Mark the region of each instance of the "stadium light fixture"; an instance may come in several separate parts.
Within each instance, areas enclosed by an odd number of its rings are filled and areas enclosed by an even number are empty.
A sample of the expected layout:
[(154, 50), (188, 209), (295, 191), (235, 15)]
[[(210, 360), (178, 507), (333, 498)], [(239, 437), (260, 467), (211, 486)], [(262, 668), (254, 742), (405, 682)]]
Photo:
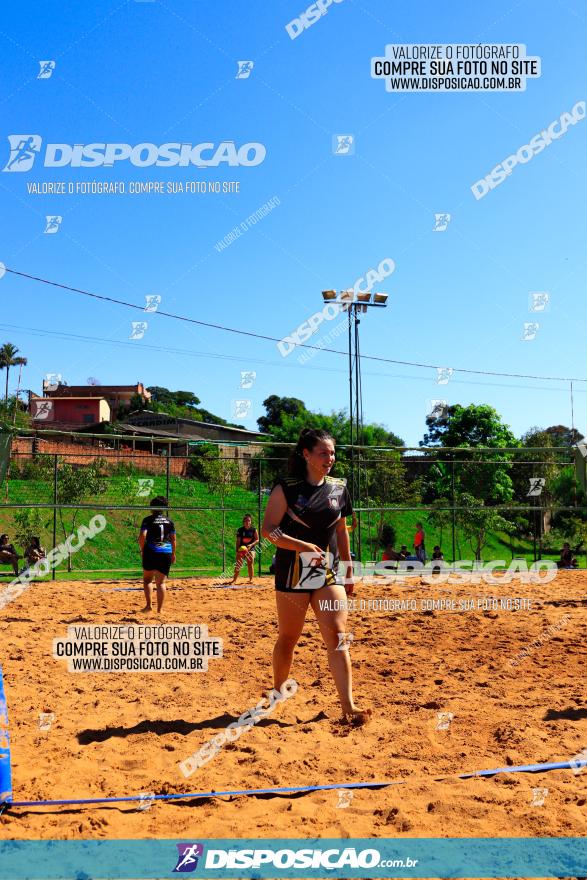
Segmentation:
[(349, 311), (354, 299), (354, 292), (351, 288), (347, 290), (341, 291), (340, 296), (339, 302), (343, 303), (343, 311)]
[(367, 313), (367, 305), (370, 301), (372, 295), (368, 292), (364, 293), (362, 292), (357, 294), (357, 309), (363, 313)]
[[(355, 444), (360, 443), (362, 438), (362, 412), (361, 367), (359, 348), (359, 335), (360, 315), (367, 312), (368, 308), (387, 306), (388, 294), (379, 292), (372, 295), (370, 291), (356, 291), (352, 288), (337, 292), (333, 290), (321, 291), (324, 303), (337, 303), (348, 317), (348, 370), (349, 392), (350, 454), (350, 488), (352, 498), (360, 496), (360, 486), (361, 476), (360, 463), (357, 471), (355, 461)], [(359, 527), (357, 534), (359, 559), (361, 554), (361, 536)], [(353, 533), (353, 548), (356, 534)]]

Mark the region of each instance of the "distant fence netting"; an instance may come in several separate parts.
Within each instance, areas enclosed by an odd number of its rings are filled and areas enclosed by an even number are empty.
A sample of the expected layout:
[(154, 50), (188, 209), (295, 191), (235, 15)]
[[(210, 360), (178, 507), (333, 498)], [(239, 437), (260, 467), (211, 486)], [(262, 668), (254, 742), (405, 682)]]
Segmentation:
[[(176, 575), (231, 576), (235, 561), (236, 531), (248, 513), (259, 531), (267, 500), (277, 477), (286, 472), (289, 444), (177, 444), (143, 441), (145, 448), (133, 449), (116, 438), (99, 440), (60, 444), (14, 442), (0, 509), (0, 531), (7, 534), (21, 556), (31, 535), (38, 536), (47, 551), (98, 514), (104, 515), (108, 526), (56, 569), (53, 577), (94, 576), (103, 573), (133, 577), (140, 575), (141, 565), (137, 541), (140, 524), (149, 511), (149, 501), (156, 495), (166, 496), (178, 536)], [(439, 544), (446, 560), (467, 559), (556, 558), (565, 534), (578, 555), (584, 554), (582, 529), (587, 541), (587, 503), (575, 470), (574, 448), (463, 449), (353, 448), (338, 446), (333, 476), (346, 480), (357, 512), (357, 527), (351, 533), (352, 552), (363, 561), (380, 559), (386, 544), (405, 545), (411, 551), (418, 521), (425, 527), (427, 556)], [(255, 563), (257, 573), (267, 574), (275, 548), (264, 541)], [(468, 524), (473, 516), (488, 520), (476, 536)], [(0, 572), (10, 576), (7, 565)]]
[(3, 484), (7, 474), (10, 460), (12, 440), (12, 436), (10, 433), (2, 431), (0, 434), (0, 485)]

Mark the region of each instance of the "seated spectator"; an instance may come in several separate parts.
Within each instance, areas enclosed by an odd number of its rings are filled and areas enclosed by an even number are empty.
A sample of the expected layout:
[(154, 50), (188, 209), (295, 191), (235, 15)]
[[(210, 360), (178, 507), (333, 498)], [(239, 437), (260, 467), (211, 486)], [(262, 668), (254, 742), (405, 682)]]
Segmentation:
[(432, 556), (431, 572), (434, 574), (439, 574), (444, 566), (437, 565), (433, 565), (435, 560), (440, 561), (444, 561), (444, 556), (439, 545), (435, 545), (433, 549)]
[(398, 552), (394, 550), (393, 545), (389, 544), (385, 548), (382, 555), (382, 561), (400, 561), (402, 557)]
[(19, 557), (13, 545), (9, 543), (9, 539), (7, 534), (0, 535), (0, 564), (11, 564), (15, 575), (18, 575), (18, 561)]
[(400, 559), (403, 560), (407, 559), (409, 555), (409, 553), (406, 545), (402, 545), (399, 552)]
[(577, 568), (578, 564), (576, 558), (574, 557), (569, 543), (565, 542), (560, 553), (560, 559), (557, 563), (557, 567), (560, 569), (568, 569)]
[(32, 566), (41, 559), (46, 557), (46, 550), (41, 546), (39, 537), (32, 537), (24, 552), (24, 557), (29, 566)]

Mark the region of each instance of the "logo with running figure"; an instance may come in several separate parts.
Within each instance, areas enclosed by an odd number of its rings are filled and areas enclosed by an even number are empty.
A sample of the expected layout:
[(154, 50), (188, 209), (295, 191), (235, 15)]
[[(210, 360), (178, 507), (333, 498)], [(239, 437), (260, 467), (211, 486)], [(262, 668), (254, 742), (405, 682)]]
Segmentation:
[(37, 76), (37, 79), (46, 79), (51, 78), (56, 66), (56, 62), (53, 60), (43, 60), (38, 62), (40, 67), (40, 70)]
[(6, 165), (2, 170), (5, 172), (24, 172), (31, 169), (42, 144), (42, 138), (38, 135), (8, 135), (10, 150), (10, 156)]
[(333, 554), (326, 550), (322, 555), (311, 552), (303, 552), (299, 554), (300, 568), (298, 584), (293, 585), (293, 589), (304, 590), (310, 590), (319, 589), (324, 586), (334, 583), (335, 577), (332, 570), (333, 560)]
[(355, 151), (355, 146), (354, 135), (333, 135), (332, 142), (332, 151), (334, 155), (342, 155), (347, 156), (354, 155)]
[(237, 73), (235, 78), (245, 79), (250, 77), (252, 71), (254, 66), (254, 62), (245, 60), (246, 61), (237, 61), (238, 67)]
[(172, 872), (176, 873), (194, 872), (198, 864), (198, 860), (203, 854), (204, 846), (199, 843), (177, 843), (178, 857), (177, 863)]

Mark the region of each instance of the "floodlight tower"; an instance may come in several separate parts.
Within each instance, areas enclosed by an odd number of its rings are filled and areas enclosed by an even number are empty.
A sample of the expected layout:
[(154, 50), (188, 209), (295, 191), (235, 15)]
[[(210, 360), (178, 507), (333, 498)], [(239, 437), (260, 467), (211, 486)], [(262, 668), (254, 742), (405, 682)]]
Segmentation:
[[(362, 393), (359, 330), (360, 320), (359, 315), (367, 312), (368, 308), (383, 308), (387, 306), (388, 295), (384, 293), (358, 292), (348, 288), (337, 295), (336, 290), (323, 290), (322, 296), (325, 303), (335, 303), (340, 305), (340, 310), (348, 314), (348, 368), (350, 443), (350, 462), (348, 486), (353, 506), (361, 501), (361, 473), (357, 461), (360, 457), (360, 449), (355, 455), (355, 447), (363, 445), (363, 426)], [(358, 529), (352, 533), (352, 545), (360, 561), (361, 558), (361, 514), (359, 509), (358, 514)]]

